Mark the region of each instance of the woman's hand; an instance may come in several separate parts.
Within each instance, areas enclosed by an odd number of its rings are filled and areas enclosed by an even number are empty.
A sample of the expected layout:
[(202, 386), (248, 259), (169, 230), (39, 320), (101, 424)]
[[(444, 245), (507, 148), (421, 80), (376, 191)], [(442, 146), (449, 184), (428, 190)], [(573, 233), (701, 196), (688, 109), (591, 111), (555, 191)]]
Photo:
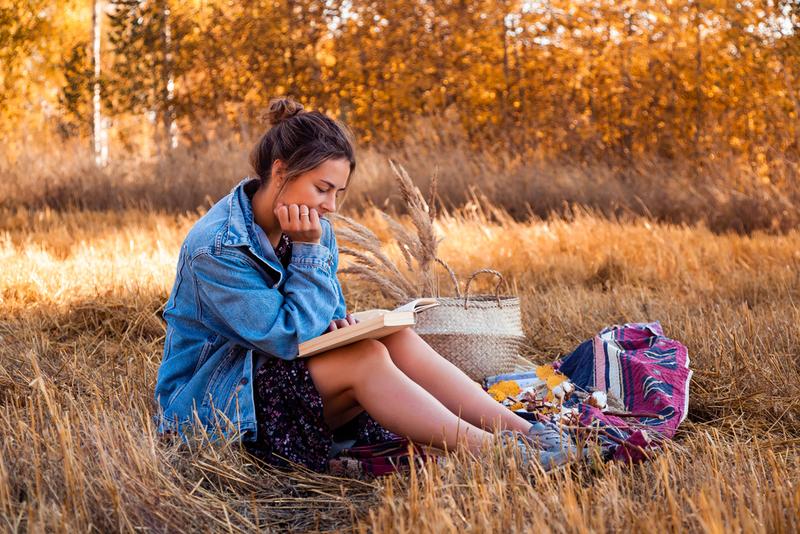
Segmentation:
[(350, 314), (347, 314), (345, 319), (340, 319), (332, 321), (329, 326), (325, 332), (329, 332), (352, 325), (357, 324), (359, 321), (354, 317)]
[(322, 235), (322, 230), (317, 210), (304, 205), (293, 204), (287, 205), (282, 203), (275, 207), (274, 213), (277, 218), (284, 233), (294, 242), (298, 242), (319, 243)]

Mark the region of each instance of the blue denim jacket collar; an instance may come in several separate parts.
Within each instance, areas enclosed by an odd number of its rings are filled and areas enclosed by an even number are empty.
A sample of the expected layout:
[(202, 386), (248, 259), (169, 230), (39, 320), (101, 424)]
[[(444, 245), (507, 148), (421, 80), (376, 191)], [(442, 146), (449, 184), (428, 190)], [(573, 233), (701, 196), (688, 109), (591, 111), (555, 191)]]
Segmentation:
[(251, 202), (247, 190), (256, 186), (259, 178), (246, 177), (234, 189), (229, 199), (229, 215), (223, 245), (233, 247), (246, 247), (260, 260), (273, 270), (277, 278), (277, 282), (279, 285), (285, 275), (284, 270), (272, 247), (262, 247), (261, 243), (256, 234), (254, 215)]
[(252, 188), (257, 179), (246, 177), (234, 188), (233, 193), (229, 198), (227, 230), (223, 244), (227, 246), (241, 246), (243, 245), (252, 246), (252, 224), (254, 224), (254, 217), (251, 202), (247, 194), (246, 188)]

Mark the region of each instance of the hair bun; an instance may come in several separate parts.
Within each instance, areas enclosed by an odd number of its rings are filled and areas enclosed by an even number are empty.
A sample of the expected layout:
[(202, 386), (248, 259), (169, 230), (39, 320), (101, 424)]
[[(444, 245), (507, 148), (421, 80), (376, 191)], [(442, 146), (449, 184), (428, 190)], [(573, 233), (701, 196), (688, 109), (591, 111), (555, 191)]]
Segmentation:
[(272, 98), (269, 103), (268, 109), (265, 114), (265, 118), (271, 127), (291, 118), (301, 113), (304, 109), (303, 105), (289, 97)]

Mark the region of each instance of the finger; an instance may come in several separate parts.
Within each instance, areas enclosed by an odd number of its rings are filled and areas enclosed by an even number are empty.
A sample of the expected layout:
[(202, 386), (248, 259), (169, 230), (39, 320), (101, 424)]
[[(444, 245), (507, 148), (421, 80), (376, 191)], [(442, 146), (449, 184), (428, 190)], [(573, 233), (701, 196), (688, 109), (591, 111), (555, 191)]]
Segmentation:
[(336, 319), (337, 326), (340, 328), (344, 328), (348, 326), (348, 322), (344, 319), (338, 319), (337, 321)]
[(335, 321), (332, 321), (328, 327), (328, 330), (325, 331), (333, 331), (338, 329), (338, 327)]
[(347, 314), (346, 317), (348, 324), (352, 325), (356, 324), (357, 321), (356, 320), (351, 314)]
[(282, 205), (273, 210), (276, 215), (282, 228), (287, 228), (289, 223), (288, 209), (286, 205)]
[(299, 221), (299, 206), (296, 204), (291, 204), (288, 209), (289, 209), (289, 218), (291, 223), (296, 223), (294, 222)]
[(299, 219), (302, 226), (307, 228), (310, 222), (309, 218), (310, 214), (310, 211), (307, 205), (299, 205)]
[(309, 213), (309, 223), (310, 221), (312, 227), (317, 228), (320, 224), (319, 215), (317, 210), (313, 208), (312, 208)]

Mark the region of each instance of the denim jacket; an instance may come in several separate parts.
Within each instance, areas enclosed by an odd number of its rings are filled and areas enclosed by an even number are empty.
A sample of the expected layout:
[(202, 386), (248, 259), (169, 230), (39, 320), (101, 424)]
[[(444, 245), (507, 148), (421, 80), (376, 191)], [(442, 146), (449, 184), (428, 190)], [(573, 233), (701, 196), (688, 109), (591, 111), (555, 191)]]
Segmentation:
[(198, 419), (213, 438), (217, 421), (224, 434), (229, 427), (226, 418), (240, 431), (242, 440), (255, 441), (257, 429), (254, 401), (253, 379), (260, 362), (272, 356), (292, 361), (298, 355), (298, 344), (323, 333), (332, 320), (346, 317), (346, 308), (341, 287), (337, 278), (338, 252), (334, 233), (328, 220), (321, 217), (322, 236), (319, 244), (293, 242), (289, 266), (284, 268), (272, 248), (263, 250), (256, 236), (251, 202), (245, 190), (257, 187), (257, 180), (246, 178), (195, 223), (181, 246), (175, 282), (163, 313), (167, 326), (162, 362), (158, 372), (155, 395), (159, 408), (156, 420), (158, 432), (175, 431), (185, 438), (188, 423), (196, 423), (192, 411), (196, 409)]

